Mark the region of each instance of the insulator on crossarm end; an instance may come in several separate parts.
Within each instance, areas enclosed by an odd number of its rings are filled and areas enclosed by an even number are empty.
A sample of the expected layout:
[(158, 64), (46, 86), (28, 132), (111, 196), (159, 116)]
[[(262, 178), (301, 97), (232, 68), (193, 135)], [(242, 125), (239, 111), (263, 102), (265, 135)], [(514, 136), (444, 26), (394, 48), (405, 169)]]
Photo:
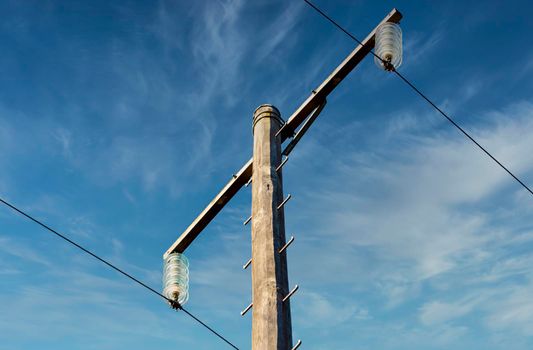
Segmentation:
[(184, 304), (188, 301), (189, 295), (188, 287), (189, 281), (189, 263), (187, 259), (183, 254), (177, 253), (171, 253), (164, 259), (163, 276), (163, 295), (172, 302), (169, 302), (171, 307), (179, 309)]
[(375, 64), (379, 67), (385, 70), (391, 71), (399, 67), (402, 62), (402, 31), (399, 25), (395, 23), (387, 22), (382, 24), (377, 28), (375, 36), (375, 55), (378, 56), (374, 58)]

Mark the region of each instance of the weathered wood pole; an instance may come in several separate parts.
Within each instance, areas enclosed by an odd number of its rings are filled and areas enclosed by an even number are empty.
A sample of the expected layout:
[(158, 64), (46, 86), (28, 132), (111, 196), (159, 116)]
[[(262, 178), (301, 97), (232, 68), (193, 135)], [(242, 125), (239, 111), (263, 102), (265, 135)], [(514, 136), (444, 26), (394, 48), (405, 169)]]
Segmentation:
[(290, 301), (281, 301), (289, 293), (286, 252), (280, 254), (279, 250), (285, 243), (284, 208), (276, 209), (283, 200), (282, 175), (281, 170), (275, 171), (282, 159), (281, 152), (281, 136), (275, 136), (283, 123), (277, 108), (271, 105), (261, 105), (254, 111), (253, 124), (254, 141), (253, 150), (252, 200), (252, 298), (253, 302), (252, 317), (252, 350), (287, 350), (292, 348), (292, 336), (290, 306)]

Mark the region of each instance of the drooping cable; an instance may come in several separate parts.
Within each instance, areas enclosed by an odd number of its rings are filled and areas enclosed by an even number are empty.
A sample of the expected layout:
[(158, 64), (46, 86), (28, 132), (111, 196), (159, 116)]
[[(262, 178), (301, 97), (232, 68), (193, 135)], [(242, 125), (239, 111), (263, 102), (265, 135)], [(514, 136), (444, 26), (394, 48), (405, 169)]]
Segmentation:
[(133, 276), (85, 248), (49, 226), (18, 208), (12, 204), (1, 198), (0, 197), (0, 202), (16, 212), (37, 224), (69, 243), (86, 253), (133, 281), (155, 294), (169, 302), (174, 309), (178, 309), (184, 312), (229, 345), (235, 349), (240, 350), (224, 337), (202, 321), (188, 311), (184, 309), (182, 305), (168, 298), (159, 292)]
[[(375, 57), (381, 61), (405, 83), (427, 102), (444, 117), (454, 126), (497, 164), (532, 195), (533, 195), (533, 190), (529, 187), (504, 165), (478, 142), (466, 131), (459, 125), (447, 114), (415, 86), (415, 85), (399, 72), (387, 61), (375, 54), (373, 50), (369, 52)], [(357, 43), (363, 46), (362, 42), (344, 28), (309, 0), (302, 0), (306, 3), (318, 13), (330, 22)]]

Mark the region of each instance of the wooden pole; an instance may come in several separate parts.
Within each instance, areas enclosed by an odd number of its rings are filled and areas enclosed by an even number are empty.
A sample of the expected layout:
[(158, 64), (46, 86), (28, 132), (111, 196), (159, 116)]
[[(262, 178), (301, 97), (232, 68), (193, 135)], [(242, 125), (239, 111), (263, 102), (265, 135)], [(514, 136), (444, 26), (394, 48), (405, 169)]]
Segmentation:
[(289, 293), (288, 286), (287, 261), (285, 252), (278, 253), (285, 243), (284, 210), (282, 206), (279, 210), (278, 205), (283, 201), (282, 170), (276, 171), (282, 160), (281, 151), (281, 136), (275, 136), (283, 124), (278, 109), (271, 105), (260, 105), (254, 113), (253, 124), (254, 141), (253, 150), (252, 198), (252, 299), (253, 303), (252, 316), (252, 350), (286, 350), (292, 348), (292, 336), (290, 306), (290, 300), (283, 301), (284, 297)]

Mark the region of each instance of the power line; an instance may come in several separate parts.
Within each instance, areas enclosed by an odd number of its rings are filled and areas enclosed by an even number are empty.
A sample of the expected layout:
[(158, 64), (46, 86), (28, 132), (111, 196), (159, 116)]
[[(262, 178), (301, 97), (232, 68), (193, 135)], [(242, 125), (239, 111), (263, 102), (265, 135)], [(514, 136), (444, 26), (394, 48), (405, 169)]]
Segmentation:
[[(370, 53), (385, 64), (386, 68), (392, 71), (405, 83), (410, 87), (444, 117), (455, 127), (471, 141), (505, 171), (515, 180), (531, 194), (533, 195), (533, 191), (522, 181), (505, 166), (479, 143), (466, 131), (460, 126), (447, 114), (443, 111), (423, 93), (410, 81), (393, 67), (394, 66), (387, 61), (375, 54), (371, 49)], [(308, 0), (302, 0), (326, 19), (357, 43), (363, 46), (362, 42), (344, 28), (319, 8)]]
[(179, 308), (188, 315), (206, 328), (216, 335), (225, 342), (232, 347), (237, 350), (239, 350), (238, 348), (209, 326), (192, 314), (181, 306)]
[(432, 106), (452, 124), (470, 140), (476, 145), (495, 162), (521, 185), (529, 192), (533, 195), (533, 191), (496, 158), (481, 145), (467, 132), (460, 126), (456, 122), (437, 106), (425, 95), (408, 80), (399, 72), (395, 68), (394, 71), (400, 79), (401, 79), (407, 84), (418, 94)]
[(20, 214), (54, 234), (69, 243), (86, 253), (123, 275), (145, 288), (169, 302), (173, 309), (181, 310), (196, 321), (214, 334), (233, 348), (239, 350), (237, 347), (224, 337), (202, 321), (185, 309), (180, 304), (173, 300), (168, 298), (159, 292), (138, 279), (104, 259), (98, 256), (89, 250), (60, 233), (54, 229), (28, 214), (18, 208), (0, 197), (0, 202)]

